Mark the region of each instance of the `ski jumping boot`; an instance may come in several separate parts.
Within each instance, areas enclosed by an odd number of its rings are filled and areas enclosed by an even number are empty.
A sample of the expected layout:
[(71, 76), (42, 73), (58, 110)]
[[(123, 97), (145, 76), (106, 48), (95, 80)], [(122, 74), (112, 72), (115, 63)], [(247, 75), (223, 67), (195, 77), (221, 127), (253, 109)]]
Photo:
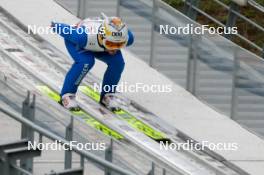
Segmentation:
[(100, 103), (105, 107), (111, 111), (119, 111), (120, 109), (118, 101), (115, 95), (111, 93), (107, 93), (107, 95), (106, 93), (102, 99), (101, 99)]
[(78, 104), (76, 100), (76, 98), (75, 94), (67, 93), (65, 94), (61, 97), (61, 98), (60, 102), (59, 102), (62, 106), (71, 111), (80, 111), (81, 109)]

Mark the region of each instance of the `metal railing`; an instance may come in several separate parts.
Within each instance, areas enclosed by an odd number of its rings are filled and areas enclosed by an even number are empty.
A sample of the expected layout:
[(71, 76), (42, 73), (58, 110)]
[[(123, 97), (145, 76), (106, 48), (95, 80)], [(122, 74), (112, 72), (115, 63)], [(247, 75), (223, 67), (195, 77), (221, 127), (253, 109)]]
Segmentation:
[(252, 6), (259, 10), (259, 11), (264, 12), (264, 7), (255, 1), (253, 0), (249, 0), (248, 3)]
[[(4, 75), (1, 79), (3, 78), (4, 82), (0, 82), (0, 86), (6, 93), (0, 93), (1, 98), (7, 100), (0, 101), (0, 114), (4, 109), (6, 113), (16, 114), (28, 121), (41, 128), (49, 133), (53, 133), (58, 137), (55, 139), (50, 139), (60, 141), (57, 143), (64, 144), (59, 138), (63, 138), (68, 141), (76, 141), (79, 143), (93, 143), (102, 142), (106, 144), (107, 148), (103, 151), (91, 150), (89, 154), (93, 155), (99, 159), (97, 160), (104, 160), (104, 159), (114, 166), (124, 169), (133, 171), (134, 174), (142, 174), (162, 171), (166, 174), (176, 174), (172, 170), (165, 165), (155, 162), (155, 171), (151, 165), (154, 164), (154, 160), (149, 157), (143, 152), (136, 147), (130, 146), (123, 142), (117, 140), (113, 140), (112, 138), (105, 136), (97, 130), (91, 128), (81, 119), (77, 117), (71, 117), (67, 111), (60, 110), (60, 114), (66, 117), (57, 116), (54, 109), (57, 109), (51, 101), (51, 105), (42, 99), (36, 100), (35, 95), (30, 103), (29, 93), (24, 101), (24, 92), (20, 91), (20, 85), (10, 77)], [(34, 129), (31, 128), (27, 123), (25, 124), (19, 120), (18, 121), (22, 124), (21, 137), (31, 141), (31, 142), (35, 139), (33, 133), (34, 132), (38, 133), (38, 143), (42, 143), (43, 138), (50, 138)], [(98, 168), (108, 174), (114, 173), (116, 171), (95, 162), (87, 156), (77, 152), (80, 157), (80, 167), (83, 168), (88, 162), (94, 164)], [(30, 174), (33, 169), (33, 161), (22, 161), (19, 167), (13, 163), (9, 165), (12, 170), (20, 171), (22, 169)], [(64, 169), (69, 170), (72, 166), (72, 153), (75, 152), (74, 149), (69, 151), (65, 150), (64, 163)], [(144, 161), (146, 166), (142, 167), (131, 164), (131, 162), (136, 161)], [(125, 152), (125, 155), (134, 155), (129, 160), (125, 159), (122, 154)], [(24, 103), (22, 109), (18, 109), (17, 106), (20, 102)], [(18, 112), (13, 112), (13, 108), (17, 111), (22, 111), (22, 117)], [(1, 154), (0, 156), (0, 170), (1, 168)], [(11, 118), (17, 119), (10, 115)], [(10, 99), (8, 94), (11, 94)], [(3, 103), (9, 104), (7, 106)], [(36, 94), (34, 90), (33, 94)], [(54, 112), (54, 115), (50, 114)], [(85, 133), (85, 136), (81, 135)]]
[[(254, 85), (250, 85), (250, 82), (254, 81), (256, 84), (256, 80), (263, 91), (264, 90), (264, 86), (262, 86), (263, 78), (264, 78), (263, 71), (259, 68), (257, 68), (256, 63), (261, 67), (264, 65), (264, 62), (261, 58), (231, 42), (226, 41), (220, 36), (217, 36), (215, 40), (216, 42), (218, 38), (219, 44), (214, 42), (216, 47), (223, 48), (222, 51), (223, 56), (218, 60), (223, 61), (227, 61), (231, 68), (229, 72), (223, 71), (230, 75), (229, 78), (232, 82), (231, 90), (230, 95), (231, 99), (230, 106), (230, 113), (226, 113), (233, 119), (238, 120), (240, 119), (237, 113), (240, 109), (239, 110), (240, 103), (239, 96), (243, 96), (241, 91), (247, 91), (252, 94), (254, 94), (256, 99), (259, 97), (263, 98), (263, 93), (258, 90), (259, 94), (253, 91)], [(199, 87), (199, 76), (198, 76), (201, 71), (198, 67), (199, 67), (199, 62), (204, 56), (200, 53), (203, 48), (200, 42), (202, 38), (206, 38), (210, 41), (211, 36), (207, 34), (203, 36), (192, 36), (188, 38), (196, 38), (197, 42), (190, 42), (189, 48), (189, 52), (188, 64), (194, 57), (194, 65), (191, 67), (188, 66), (187, 75), (187, 84), (186, 88), (195, 95), (199, 97), (199, 93), (195, 93), (199, 90), (203, 89)], [(189, 7), (189, 11), (194, 10), (199, 13), (207, 17), (218, 24), (223, 27), (227, 26), (231, 27), (234, 26), (237, 17), (241, 18), (263, 32), (264, 32), (264, 28), (242, 15), (237, 11), (238, 7), (235, 3), (231, 3), (230, 7), (218, 0), (213, 0), (227, 9), (229, 12), (229, 17), (226, 25), (215, 19), (198, 8), (198, 4), (193, 1), (186, 1), (185, 2)], [(246, 42), (260, 51), (263, 51), (263, 49), (239, 34), (237, 36), (244, 40)], [(252, 90), (243, 88), (240, 83), (242, 78), (247, 79), (247, 85), (252, 87)], [(187, 11), (186, 14), (189, 14), (192, 19), (196, 19), (196, 15)], [(165, 6), (167, 10), (173, 10), (163, 3), (163, 9)], [(243, 77), (237, 72), (242, 72), (243, 74), (247, 74), (247, 77), (243, 76)], [(224, 53), (229, 51), (229, 58)], [(230, 48), (226, 51), (223, 46), (225, 42), (225, 48)], [(247, 60), (242, 58), (247, 57)], [(192, 41), (194, 39), (189, 39)], [(197, 60), (195, 63), (195, 58)], [(193, 78), (188, 78), (192, 76)], [(192, 84), (192, 87), (189, 85)], [(240, 93), (237, 92), (240, 91)]]
[[(59, 144), (70, 145), (70, 141), (72, 137), (73, 127), (73, 116), (70, 123), (66, 129), (66, 137), (64, 138), (57, 135), (46, 129), (45, 129), (34, 123), (35, 99), (35, 95), (33, 96), (33, 100), (34, 101), (30, 102), (30, 94), (28, 91), (28, 95), (23, 104), (23, 110), (22, 115), (10, 109), (0, 105), (0, 111), (10, 117), (14, 119), (22, 124), (22, 137), (32, 141), (34, 140), (34, 132), (39, 133), (39, 142), (42, 142), (43, 137), (56, 141), (57, 140)], [(105, 154), (106, 152), (105, 160), (89, 152), (79, 149), (77, 145), (71, 145), (71, 149), (69, 151), (65, 151), (65, 157), (64, 166), (66, 170), (72, 167), (72, 152), (77, 153), (81, 159), (80, 163), (80, 167), (84, 167), (85, 160), (88, 160), (103, 167), (104, 167), (106, 175), (107, 174), (114, 172), (125, 175), (131, 175), (135, 174), (118, 166), (111, 163), (112, 158), (112, 140), (110, 146), (106, 149)], [(18, 172), (30, 174), (33, 168), (33, 160), (22, 160), (20, 164), (24, 167), (24, 169), (19, 167), (16, 168)]]
[[(228, 17), (226, 23), (227, 24), (224, 24), (204, 11), (199, 8), (199, 4), (200, 0), (196, 1), (190, 0), (183, 0), (185, 4), (185, 14), (191, 18), (191, 19), (196, 20), (197, 14), (198, 13), (209, 19), (218, 25), (224, 27), (234, 27), (236, 26), (236, 22), (238, 18), (241, 19), (255, 28), (264, 34), (264, 28), (258, 24), (247, 17), (243, 15), (239, 12), (240, 8), (240, 7), (236, 2), (232, 2), (229, 6), (219, 0), (212, 0), (221, 7), (228, 11)], [(262, 57), (264, 58), (264, 46), (260, 46), (254, 42), (250, 41), (249, 39), (242, 35), (238, 33), (234, 36), (236, 36), (244, 42), (246, 42), (248, 45), (262, 53)], [(249, 1), (249, 5), (250, 5), (256, 9), (259, 10), (261, 9), (257, 8), (256, 4), (254, 5), (252, 1)], [(224, 35), (227, 39), (232, 39), (232, 35)], [(193, 13), (194, 10), (197, 13)], [(246, 3), (241, 3), (244, 4)]]

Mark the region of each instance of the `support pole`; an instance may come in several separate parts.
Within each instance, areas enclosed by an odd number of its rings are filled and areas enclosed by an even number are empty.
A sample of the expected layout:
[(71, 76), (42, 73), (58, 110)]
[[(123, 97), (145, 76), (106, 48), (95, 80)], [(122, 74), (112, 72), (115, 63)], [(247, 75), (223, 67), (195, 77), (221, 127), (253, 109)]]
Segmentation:
[(198, 7), (200, 0), (191, 0), (186, 3), (190, 3), (189, 4), (187, 12), (187, 16), (192, 19), (195, 20), (196, 20), (197, 16), (197, 12), (194, 8), (193, 10), (193, 7)]
[(151, 43), (150, 54), (149, 63), (150, 67), (153, 67), (154, 66), (154, 62), (155, 46), (156, 42), (155, 37), (155, 32), (156, 18), (156, 14), (158, 9), (157, 6), (157, 0), (153, 0), (152, 15), (152, 20), (151, 35)]
[[(30, 98), (30, 93), (28, 90), (27, 95), (26, 99), (23, 101), (22, 108), (22, 116), (33, 122), (35, 121), (35, 103), (36, 97), (37, 96), (33, 95), (33, 99), (31, 103)], [(23, 124), (22, 125), (21, 134), (21, 138), (23, 139), (27, 139), (28, 141), (33, 142), (34, 140), (34, 131), (29, 127)], [(32, 172), (33, 168), (33, 158), (29, 158), (27, 159), (21, 159), (20, 166), (27, 171)]]
[(185, 0), (184, 3), (183, 13), (186, 15), (188, 14), (190, 3), (191, 3), (190, 0)]
[[(109, 147), (105, 150), (105, 160), (110, 161), (108, 162), (112, 162), (113, 158), (113, 141), (111, 138), (110, 143)], [(111, 171), (109, 169), (105, 168), (105, 175), (111, 175)]]
[(197, 40), (199, 39), (190, 34), (189, 37), (189, 55), (187, 65), (187, 74), (186, 89), (194, 95), (196, 95), (197, 90), (196, 86), (197, 74), (197, 63), (198, 55)]
[(186, 85), (186, 89), (190, 92), (192, 91), (191, 87), (192, 83), (192, 77), (191, 77), (193, 69), (192, 68), (192, 56), (193, 52), (192, 54), (193, 50), (192, 46), (193, 44), (193, 36), (191, 34), (187, 35), (189, 36), (188, 39), (189, 39), (188, 44), (189, 45), (188, 50), (188, 54), (187, 69)]
[(10, 173), (10, 169), (9, 160), (7, 156), (5, 156), (5, 160), (2, 166), (1, 172), (2, 170), (3, 175), (9, 175)]
[[(236, 3), (232, 2), (231, 2), (228, 14), (228, 18), (226, 23), (226, 27), (229, 28), (234, 27), (236, 23), (237, 17), (238, 16), (234, 13), (232, 12), (235, 11), (239, 11), (239, 7), (240, 8)], [(232, 37), (233, 36), (229, 34), (225, 34), (224, 37), (228, 39), (231, 39)]]
[(238, 83), (238, 74), (240, 67), (240, 62), (238, 56), (238, 50), (239, 49), (235, 48), (234, 55), (233, 72), (232, 89), (232, 94), (231, 105), (230, 118), (234, 120), (235, 120), (237, 110), (238, 100), (237, 89), (236, 87)]
[(197, 71), (198, 73), (197, 68), (198, 64), (197, 66), (198, 61), (197, 63), (198, 59), (198, 42), (199, 44), (198, 39), (199, 39), (195, 34), (195, 38), (193, 44), (194, 44), (193, 47), (194, 47), (193, 50), (193, 76), (192, 74), (193, 79), (192, 90), (193, 95), (197, 95)]
[[(70, 150), (65, 150), (65, 156), (64, 167), (65, 169), (69, 169), (72, 168), (72, 151)], [(71, 116), (71, 119), (69, 124), (66, 128), (66, 137), (65, 135), (66, 140), (71, 141), (73, 138), (73, 116)]]
[(264, 58), (264, 46), (263, 44), (262, 54), (261, 52), (261, 57)]
[(151, 169), (147, 175), (154, 175), (155, 173), (155, 165), (153, 161), (152, 164)]
[(80, 167), (82, 167), (83, 169), (84, 165), (84, 161), (85, 161), (83, 156), (81, 154), (80, 159)]
[(120, 10), (121, 0), (117, 0), (116, 11), (116, 16), (119, 17), (120, 17)]
[(78, 17), (82, 19), (84, 19), (86, 16), (86, 11), (87, 1), (89, 0), (78, 0), (78, 4), (77, 17)]
[(166, 175), (166, 169), (163, 168), (162, 173), (162, 175)]

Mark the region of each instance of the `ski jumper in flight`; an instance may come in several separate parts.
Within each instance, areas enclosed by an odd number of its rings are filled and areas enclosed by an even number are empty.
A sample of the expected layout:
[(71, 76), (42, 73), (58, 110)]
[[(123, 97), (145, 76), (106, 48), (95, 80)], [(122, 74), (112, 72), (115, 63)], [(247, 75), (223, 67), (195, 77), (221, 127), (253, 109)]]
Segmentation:
[[(81, 21), (75, 26), (68, 25), (68, 24), (52, 22), (51, 26), (53, 30), (64, 38), (66, 48), (74, 61), (72, 66), (66, 75), (61, 92), (61, 104), (66, 108), (70, 110), (79, 110), (80, 108), (76, 100), (76, 94), (78, 87), (85, 76), (92, 68), (95, 62), (95, 58), (104, 62), (107, 66), (102, 82), (102, 86), (100, 99), (100, 103), (106, 107), (112, 110), (118, 109), (117, 103), (114, 102), (113, 95), (116, 91), (116, 86), (119, 81), (125, 65), (124, 59), (120, 49), (132, 45), (134, 40), (134, 36), (125, 23), (118, 17), (108, 17), (102, 13), (103, 18), (88, 18)], [(104, 88), (106, 86), (109, 88)]]

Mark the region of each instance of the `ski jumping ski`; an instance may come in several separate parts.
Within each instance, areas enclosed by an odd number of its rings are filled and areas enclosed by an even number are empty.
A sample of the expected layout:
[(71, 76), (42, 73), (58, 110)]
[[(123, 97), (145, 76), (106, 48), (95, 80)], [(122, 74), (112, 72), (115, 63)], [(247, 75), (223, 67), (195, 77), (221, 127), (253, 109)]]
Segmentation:
[[(112, 111), (114, 114), (120, 116), (122, 120), (126, 121), (130, 126), (134, 128), (148, 136), (156, 141), (160, 141), (164, 142), (169, 141), (170, 143), (170, 139), (166, 136), (166, 134), (157, 130), (145, 123), (138, 119), (127, 111), (121, 108), (120, 110)], [(100, 96), (99, 92), (96, 92), (92, 87), (88, 86), (79, 86), (80, 90), (86, 95), (92, 99), (97, 102), (99, 102)]]
[[(76, 116), (78, 116), (84, 120), (85, 122), (85, 123), (107, 135), (116, 139), (119, 140), (124, 138), (122, 135), (115, 131), (111, 129), (105, 125), (95, 119), (90, 115), (82, 109), (81, 109), (77, 111), (69, 111)], [(45, 85), (38, 85), (37, 88), (39, 91), (51, 99), (56, 102), (58, 102), (60, 101), (60, 97), (58, 93), (49, 87)]]

